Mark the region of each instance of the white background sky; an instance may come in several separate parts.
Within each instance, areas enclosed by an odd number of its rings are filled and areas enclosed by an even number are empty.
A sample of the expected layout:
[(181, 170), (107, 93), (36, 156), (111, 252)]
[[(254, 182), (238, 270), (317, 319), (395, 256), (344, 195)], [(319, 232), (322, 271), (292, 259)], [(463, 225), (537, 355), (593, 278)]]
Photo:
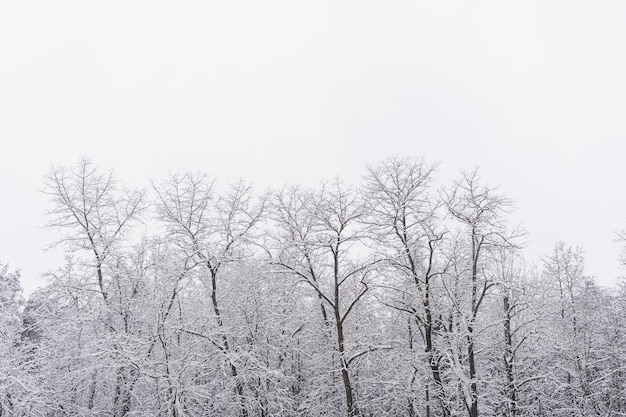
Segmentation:
[(72, 164), (83, 154), (103, 167), (115, 169), (120, 179), (132, 185), (147, 185), (147, 178), (160, 178), (169, 170), (200, 169), (227, 179), (242, 176), (263, 187), (291, 182), (314, 183), (338, 175), (349, 181), (357, 181), (366, 163), (376, 162), (389, 155), (424, 155), (429, 161), (441, 161), (440, 178), (480, 165), (485, 181), (498, 186), (520, 207), (515, 215), (529, 233), (531, 257), (549, 253), (557, 239), (585, 248), (588, 273), (610, 286), (621, 272), (618, 266), (619, 245), (614, 242), (614, 231), (626, 227), (626, 1), (435, 2), (431, 1), (176, 1), (4, 0), (0, 5), (0, 260), (22, 270), (24, 288), (31, 290), (43, 282), (37, 276), (56, 262), (53, 255), (41, 252), (53, 236), (40, 229), (45, 222), (46, 198), (37, 191), (50, 164)]

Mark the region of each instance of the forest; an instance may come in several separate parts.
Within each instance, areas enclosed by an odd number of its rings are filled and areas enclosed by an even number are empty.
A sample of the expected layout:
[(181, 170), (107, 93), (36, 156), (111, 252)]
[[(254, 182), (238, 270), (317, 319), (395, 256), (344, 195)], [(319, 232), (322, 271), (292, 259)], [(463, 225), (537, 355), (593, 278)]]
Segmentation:
[(313, 188), (295, 185), (260, 192), (243, 180), (228, 185), (203, 172), (176, 173), (150, 183), (145, 189), (128, 189), (113, 173), (84, 158), (69, 166), (53, 166), (42, 181), (49, 203), (47, 225), (59, 238), (50, 244), (64, 252), (63, 268), (46, 273), (46, 284), (25, 298), (20, 287), (19, 265), (0, 264), (0, 416), (334, 417), (626, 416), (626, 287), (603, 288), (585, 273), (583, 250), (560, 241), (538, 266), (525, 259), (523, 250), (529, 236), (509, 219), (515, 204), (497, 187), (489, 185), (477, 169), (461, 173), (454, 182), (442, 183), (437, 178), (437, 165), (416, 157), (393, 157), (364, 168), (360, 184), (347, 184), (336, 178)]

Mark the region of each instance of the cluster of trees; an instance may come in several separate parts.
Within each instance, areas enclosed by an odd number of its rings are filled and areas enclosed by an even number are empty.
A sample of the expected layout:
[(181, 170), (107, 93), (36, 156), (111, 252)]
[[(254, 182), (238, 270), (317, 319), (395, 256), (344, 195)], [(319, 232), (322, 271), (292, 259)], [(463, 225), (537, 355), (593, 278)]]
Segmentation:
[(0, 264), (0, 416), (235, 416), (239, 417), (300, 416), (589, 416), (626, 415), (626, 289), (602, 289), (584, 274), (582, 251), (560, 242), (538, 271), (522, 259), (523, 234), (507, 225), (511, 201), (483, 183), (476, 171), (464, 174), (454, 183), (441, 186), (434, 181), (435, 167), (420, 159), (394, 158), (368, 168), (361, 185), (352, 188), (337, 180), (313, 189), (291, 186), (257, 195), (244, 181), (224, 188), (202, 173), (172, 175), (147, 190), (126, 190), (111, 172), (104, 172), (85, 159), (72, 167), (52, 168), (45, 182), (52, 203), (49, 226), (60, 231), (58, 243), (67, 253), (64, 268), (49, 274), (48, 283), (23, 302), (18, 275)]

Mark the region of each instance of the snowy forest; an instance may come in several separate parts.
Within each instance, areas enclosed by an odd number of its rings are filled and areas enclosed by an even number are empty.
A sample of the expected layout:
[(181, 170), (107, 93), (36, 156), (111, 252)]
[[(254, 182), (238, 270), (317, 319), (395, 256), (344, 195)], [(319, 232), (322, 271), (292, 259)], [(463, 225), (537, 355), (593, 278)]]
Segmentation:
[(128, 189), (113, 173), (84, 158), (71, 166), (53, 166), (41, 183), (50, 201), (47, 225), (59, 238), (50, 244), (64, 253), (63, 267), (46, 273), (46, 284), (25, 298), (20, 287), (19, 265), (0, 264), (0, 416), (204, 416), (208, 417), (333, 416), (363, 417), (544, 416), (626, 416), (626, 287), (603, 288), (585, 274), (583, 249), (561, 242), (536, 265), (523, 258), (528, 235), (509, 219), (515, 203), (477, 169), (461, 173), (455, 181), (444, 183), (437, 179), (437, 166), (421, 158), (395, 157), (364, 168), (360, 184), (347, 184), (336, 178), (315, 188), (293, 185), (267, 191), (257, 190), (243, 180), (229, 185), (201, 172), (176, 173), (152, 182), (143, 189)]

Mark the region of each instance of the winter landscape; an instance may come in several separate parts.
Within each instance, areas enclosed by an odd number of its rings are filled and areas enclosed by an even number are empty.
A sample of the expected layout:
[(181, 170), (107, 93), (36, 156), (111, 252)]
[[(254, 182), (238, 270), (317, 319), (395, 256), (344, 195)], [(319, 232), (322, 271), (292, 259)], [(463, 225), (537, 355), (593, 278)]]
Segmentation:
[(0, 3), (0, 417), (61, 416), (278, 417), (559, 417), (626, 416), (626, 210), (624, 157), (626, 153), (626, 3), (569, 1), (506, 3), (493, 1), (429, 3), (420, 1), (148, 1), (32, 0)]
[[(583, 251), (560, 241), (537, 269), (520, 257), (525, 233), (506, 225), (512, 203), (497, 189), (487, 186), (477, 171), (465, 172), (451, 184), (434, 184), (435, 166), (416, 158), (391, 158), (368, 168), (360, 185), (351, 187), (337, 179), (312, 189), (292, 185), (260, 194), (243, 181), (223, 187), (203, 173), (173, 174), (145, 190), (127, 190), (114, 175), (83, 159), (71, 167), (53, 167), (46, 177), (44, 192), (52, 202), (47, 226), (56, 229), (65, 254), (64, 267), (48, 275), (48, 284), (31, 294), (26, 305), (21, 305), (19, 275), (2, 267), (3, 337), (3, 415), (144, 415), (263, 416), (330, 415), (366, 416), (503, 415), (509, 416), (620, 415), (626, 410), (624, 370), (626, 295), (622, 289), (604, 289), (584, 274)], [(151, 233), (133, 232), (142, 223)]]

